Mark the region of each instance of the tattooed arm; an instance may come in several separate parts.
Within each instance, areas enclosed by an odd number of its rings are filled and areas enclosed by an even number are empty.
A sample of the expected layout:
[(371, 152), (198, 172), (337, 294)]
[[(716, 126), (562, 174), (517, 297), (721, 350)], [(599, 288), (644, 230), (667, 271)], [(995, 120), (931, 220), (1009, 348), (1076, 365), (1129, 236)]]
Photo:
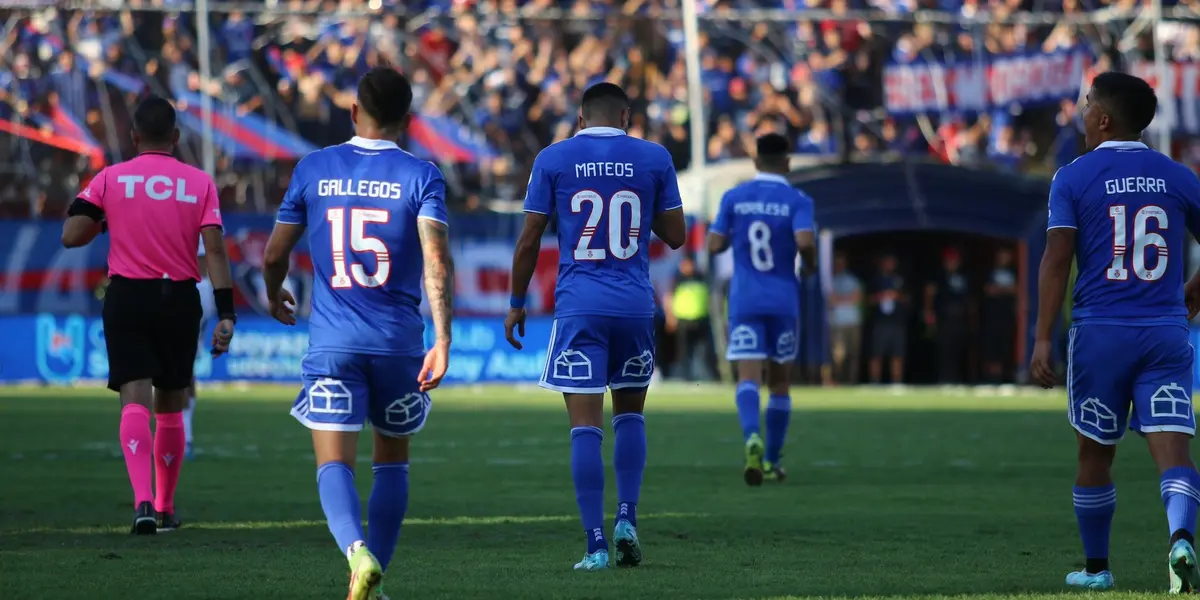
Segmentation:
[(419, 218), (418, 229), (424, 261), (424, 286), (429, 301), (436, 339), (436, 343), (449, 346), (451, 339), (451, 322), (454, 288), (454, 266), (448, 243), (448, 228), (446, 224), (431, 219)]

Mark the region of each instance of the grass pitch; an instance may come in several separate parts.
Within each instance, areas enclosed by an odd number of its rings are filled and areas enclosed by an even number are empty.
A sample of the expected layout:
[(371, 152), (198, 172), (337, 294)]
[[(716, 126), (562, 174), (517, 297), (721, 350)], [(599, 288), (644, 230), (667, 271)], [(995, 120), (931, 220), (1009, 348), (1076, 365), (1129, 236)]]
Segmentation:
[[(740, 480), (741, 443), (730, 388), (663, 385), (651, 390), (648, 413), (649, 459), (638, 518), (646, 559), (638, 569), (580, 575), (570, 569), (585, 549), (569, 473), (567, 420), (557, 393), (506, 387), (438, 390), (429, 424), (414, 442), (409, 512), (385, 587), (393, 599), (738, 599), (789, 597), (1047, 597), (1064, 593), (1063, 576), (1083, 563), (1070, 500), (1075, 442), (1065, 419), (1062, 393), (1007, 396), (970, 392), (798, 389), (785, 460), (789, 481), (750, 490)], [(104, 391), (0, 388), (0, 599), (334, 599), (344, 597), (348, 568), (325, 527), (316, 494), (315, 472), (308, 433), (286, 414), (295, 388), (202, 391), (196, 418), (198, 457), (184, 467), (177, 499), (185, 530), (146, 539), (128, 536), (131, 497), (116, 438), (117, 397)], [(1141, 442), (1133, 437), (1123, 446), (1116, 471), (1119, 497), (1111, 554), (1121, 598), (1162, 595), (1166, 587), (1167, 528), (1158, 493), (1158, 477)], [(360, 491), (370, 491), (369, 450), (364, 442), (360, 456)], [(607, 479), (608, 510), (616, 503), (612, 471)]]

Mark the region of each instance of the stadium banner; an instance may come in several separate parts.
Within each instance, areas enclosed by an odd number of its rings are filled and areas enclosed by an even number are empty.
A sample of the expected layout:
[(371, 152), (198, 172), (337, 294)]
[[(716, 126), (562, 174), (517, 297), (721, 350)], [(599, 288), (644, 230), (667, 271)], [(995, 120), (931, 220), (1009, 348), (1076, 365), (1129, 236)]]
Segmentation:
[(910, 63), (887, 65), (884, 71), (885, 104), (889, 113), (901, 115), (934, 112), (955, 112), (976, 113), (1019, 105), (1025, 107), (1077, 98), (1089, 66), (1093, 60), (1087, 48), (1078, 47), (1050, 52), (1035, 51), (1004, 56), (991, 56), (977, 60), (949, 61), (918, 60)]
[[(102, 235), (85, 248), (64, 249), (61, 244), (61, 224), (53, 221), (20, 221), (0, 220), (0, 315), (42, 313), (100, 315), (102, 288), (106, 281), (107, 235)], [(452, 216), (452, 250), (456, 265), (456, 316), (503, 316), (509, 308), (509, 280), (515, 235), (489, 235), (467, 233)], [(239, 314), (268, 316), (262, 273), (262, 256), (275, 219), (269, 215), (227, 215), (225, 221), (227, 252), (230, 259)], [(559, 253), (555, 236), (545, 237), (531, 289), (528, 311), (533, 314), (552, 314)], [(292, 268), (285, 285), (297, 297), (299, 316), (307, 316), (311, 305), (312, 263), (306, 241), (302, 240), (293, 254)], [(670, 251), (662, 241), (655, 238), (650, 241), (651, 275), (660, 290), (672, 279), (682, 253)], [(503, 220), (498, 216), (490, 226), (498, 229)]]
[[(1175, 62), (1167, 63), (1165, 77), (1160, 77), (1159, 71), (1153, 61), (1137, 61), (1128, 65), (1128, 72), (1144, 79), (1155, 89), (1159, 100), (1156, 115), (1149, 129), (1153, 131), (1161, 131), (1165, 128), (1169, 130), (1190, 134), (1200, 134), (1200, 62)], [(1175, 101), (1163, 101), (1168, 97)]]
[[(5, 334), (5, 342), (0, 347), (0, 385), (27, 382), (68, 385), (81, 381), (105, 381), (108, 375), (108, 361), (101, 319), (96, 316), (73, 314), (65, 315), (38, 314), (0, 317), (0, 328)], [(549, 317), (534, 317), (527, 320), (523, 351), (514, 350), (505, 339), (503, 321), (498, 318), (463, 318), (453, 321), (450, 367), (444, 384), (517, 383), (536, 383), (544, 369), (552, 322)], [(238, 321), (235, 337), (227, 354), (214, 359), (205, 351), (198, 353), (195, 374), (201, 382), (234, 382), (299, 383), (301, 361), (308, 348), (308, 331), (304, 321), (290, 328), (267, 317), (249, 317)], [(426, 346), (433, 342), (433, 327), (426, 325)]]

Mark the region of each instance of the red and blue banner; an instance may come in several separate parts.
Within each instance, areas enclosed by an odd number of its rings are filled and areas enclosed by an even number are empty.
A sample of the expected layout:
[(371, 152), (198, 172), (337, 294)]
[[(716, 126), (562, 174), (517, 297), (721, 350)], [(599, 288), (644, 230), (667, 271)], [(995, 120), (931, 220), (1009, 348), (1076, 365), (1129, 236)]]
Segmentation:
[(885, 106), (891, 114), (908, 114), (953, 112), (978, 113), (1019, 105), (1025, 107), (1077, 98), (1093, 57), (1084, 47), (1046, 53), (1039, 51), (1002, 56), (990, 56), (982, 59), (957, 61), (932, 61), (920, 60), (909, 63), (888, 65), (884, 71)]

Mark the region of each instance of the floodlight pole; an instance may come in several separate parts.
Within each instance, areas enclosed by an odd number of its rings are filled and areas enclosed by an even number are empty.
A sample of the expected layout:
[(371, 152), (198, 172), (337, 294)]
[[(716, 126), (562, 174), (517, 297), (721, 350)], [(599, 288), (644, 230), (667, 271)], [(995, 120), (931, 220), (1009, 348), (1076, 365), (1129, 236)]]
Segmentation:
[(1161, 0), (1152, 0), (1152, 28), (1155, 68), (1160, 107), (1160, 115), (1175, 117), (1161, 121), (1158, 128), (1158, 150), (1168, 156), (1172, 155), (1171, 141), (1172, 137), (1172, 130), (1178, 119), (1173, 104), (1168, 108), (1162, 106), (1167, 103), (1173, 103), (1175, 94), (1173, 75), (1167, 64), (1164, 45), (1160, 30), (1163, 13)]
[(705, 217), (709, 217), (704, 170), (706, 159), (707, 118), (705, 114), (702, 82), (701, 77), (697, 0), (683, 0), (682, 6), (686, 69), (690, 130), (690, 162), (689, 169), (696, 174), (694, 179), (700, 183), (691, 192), (699, 197), (692, 204), (691, 210), (687, 210), (688, 201), (685, 196), (685, 211), (699, 213)]
[(195, 6), (197, 18), (197, 38), (199, 57), (199, 68), (202, 88), (200, 93), (202, 160), (202, 169), (211, 176), (215, 176), (215, 150), (213, 142), (213, 102), (207, 88), (212, 79), (210, 29), (208, 0), (196, 0)]

